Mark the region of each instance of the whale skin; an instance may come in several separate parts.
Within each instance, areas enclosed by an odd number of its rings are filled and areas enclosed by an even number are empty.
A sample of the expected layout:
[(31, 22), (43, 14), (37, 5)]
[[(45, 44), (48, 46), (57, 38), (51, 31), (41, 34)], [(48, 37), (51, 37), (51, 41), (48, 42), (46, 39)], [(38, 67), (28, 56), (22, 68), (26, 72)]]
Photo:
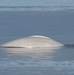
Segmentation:
[(16, 47), (29, 48), (33, 48), (40, 47), (38, 48), (42, 47), (40, 48), (45, 47), (57, 47), (62, 46), (64, 45), (48, 37), (39, 35), (32, 35), (34, 36), (29, 36), (24, 38), (16, 39), (5, 43), (0, 46), (5, 47)]

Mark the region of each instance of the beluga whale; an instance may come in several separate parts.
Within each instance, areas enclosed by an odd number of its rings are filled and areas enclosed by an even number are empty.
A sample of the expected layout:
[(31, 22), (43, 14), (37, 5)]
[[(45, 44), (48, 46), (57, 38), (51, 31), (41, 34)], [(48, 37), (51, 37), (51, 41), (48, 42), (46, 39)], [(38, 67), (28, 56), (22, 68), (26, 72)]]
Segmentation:
[(62, 46), (64, 45), (48, 37), (40, 35), (32, 35), (34, 36), (29, 36), (24, 38), (16, 39), (5, 43), (1, 45), (1, 47), (8, 48), (42, 48), (53, 47), (57, 47)]

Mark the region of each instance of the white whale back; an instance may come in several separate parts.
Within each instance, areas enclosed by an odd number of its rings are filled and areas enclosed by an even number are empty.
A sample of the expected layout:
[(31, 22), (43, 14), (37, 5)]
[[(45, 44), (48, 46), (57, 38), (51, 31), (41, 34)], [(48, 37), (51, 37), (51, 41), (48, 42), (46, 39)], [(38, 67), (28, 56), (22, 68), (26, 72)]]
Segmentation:
[(60, 43), (55, 41), (50, 38), (46, 37), (47, 36), (33, 35), (35, 36), (31, 36), (23, 38), (18, 39), (5, 43), (0, 46), (5, 47), (23, 47), (28, 48), (41, 47), (53, 47), (62, 46), (64, 45)]

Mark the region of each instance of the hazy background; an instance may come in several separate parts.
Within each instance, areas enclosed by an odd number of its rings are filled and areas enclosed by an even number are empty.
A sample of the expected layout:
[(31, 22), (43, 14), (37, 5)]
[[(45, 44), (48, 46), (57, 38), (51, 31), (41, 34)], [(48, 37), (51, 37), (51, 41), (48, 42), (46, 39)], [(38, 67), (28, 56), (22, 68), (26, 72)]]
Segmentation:
[(0, 6), (74, 6), (74, 0), (0, 0)]

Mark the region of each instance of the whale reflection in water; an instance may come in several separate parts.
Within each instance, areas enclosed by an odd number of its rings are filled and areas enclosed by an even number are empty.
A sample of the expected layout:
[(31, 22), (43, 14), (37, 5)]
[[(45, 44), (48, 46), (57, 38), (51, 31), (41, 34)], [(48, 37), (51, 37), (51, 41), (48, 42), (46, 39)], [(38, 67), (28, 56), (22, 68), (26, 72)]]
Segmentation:
[(5, 52), (10, 53), (45, 53), (50, 52), (51, 53), (55, 52), (60, 48), (58, 47), (56, 48), (2, 48)]
[(27, 37), (14, 40), (8, 42), (1, 45), (1, 47), (12, 48), (47, 48), (50, 47), (48, 48), (53, 47), (57, 47), (62, 46), (64, 45), (60, 43), (55, 41), (55, 40), (52, 39), (45, 36), (35, 35)]
[[(39, 60), (43, 60), (48, 59), (49, 60), (54, 58), (55, 54), (58, 50), (60, 48), (56, 47), (58, 48), (2, 48), (3, 55), (4, 54), (6, 54), (7, 58), (11, 59), (12, 60), (37, 60), (35, 61)], [(5, 58), (6, 58), (6, 57), (5, 56)]]

